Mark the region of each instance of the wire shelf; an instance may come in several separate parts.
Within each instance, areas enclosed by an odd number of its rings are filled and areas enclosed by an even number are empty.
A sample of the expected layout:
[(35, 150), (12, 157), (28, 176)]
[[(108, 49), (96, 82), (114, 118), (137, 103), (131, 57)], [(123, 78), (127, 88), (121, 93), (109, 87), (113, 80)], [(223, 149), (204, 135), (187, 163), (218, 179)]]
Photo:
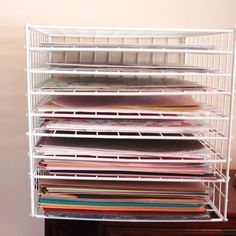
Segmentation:
[(99, 38), (104, 37), (115, 37), (113, 38), (122, 37), (122, 38), (137, 37), (147, 38), (154, 37), (165, 37), (163, 38), (170, 37), (170, 38), (177, 37), (191, 37), (204, 35), (223, 34), (235, 32), (233, 28), (225, 29), (177, 29), (155, 28), (123, 28), (115, 27), (117, 28), (99, 27), (75, 27), (53, 26), (48, 26), (28, 25), (29, 29), (30, 30), (48, 35), (48, 36), (61, 37), (95, 37)]
[(59, 68), (55, 68), (51, 69), (46, 67), (42, 67), (40, 68), (33, 68), (28, 70), (29, 73), (38, 74), (56, 74), (77, 75), (105, 75), (126, 76), (206, 76), (211, 77), (216, 76), (227, 77), (231, 77), (232, 75), (231, 73), (219, 72), (176, 72), (158, 71), (160, 72), (154, 71), (145, 72), (143, 71), (136, 71), (128, 72), (130, 71), (113, 70), (106, 69), (104, 70), (95, 70), (89, 69), (85, 70), (73, 69)]
[(165, 176), (159, 176), (157, 175), (156, 177), (152, 176), (152, 177), (147, 176), (138, 174), (134, 174), (133, 178), (130, 174), (124, 175), (126, 174), (119, 173), (121, 174), (106, 174), (104, 177), (104, 174), (94, 173), (94, 176), (89, 175), (91, 174), (85, 173), (76, 173), (69, 175), (68, 173), (68, 175), (61, 173), (57, 173), (51, 174), (46, 170), (38, 169), (34, 172), (33, 177), (36, 179), (51, 179), (72, 180), (86, 180), (107, 181), (128, 181), (149, 182), (203, 182), (205, 181), (214, 183), (215, 182), (221, 182), (221, 183), (225, 182), (225, 176), (220, 170), (216, 169), (213, 170), (212, 173), (215, 178), (210, 178), (198, 176), (197, 177), (189, 176), (184, 178), (182, 177), (174, 176), (172, 177), (167, 175)]
[(207, 158), (200, 159), (178, 158), (169, 159), (164, 157), (153, 157), (151, 158), (139, 156), (135, 157), (115, 156), (103, 156), (95, 155), (97, 156), (89, 155), (80, 155), (76, 154), (66, 155), (46, 155), (34, 152), (33, 154), (33, 158), (35, 159), (56, 160), (70, 160), (87, 161), (91, 161), (112, 162), (124, 162), (131, 163), (129, 162), (136, 163), (224, 163), (227, 161), (216, 154), (211, 154), (211, 157)]
[(150, 91), (146, 90), (145, 92), (145, 89), (141, 90), (134, 89), (129, 91), (125, 90), (115, 90), (107, 91), (88, 89), (83, 91), (78, 89), (69, 90), (67, 91), (49, 89), (45, 90), (35, 89), (30, 93), (33, 95), (72, 95), (77, 96), (82, 95), (99, 96), (124, 96), (122, 95), (130, 96), (151, 96), (156, 95), (160, 96), (171, 95), (228, 95), (232, 94), (228, 91), (215, 89), (191, 90), (185, 89), (172, 89), (166, 90), (160, 89), (155, 91), (151, 90)]
[(59, 154), (49, 154), (45, 155), (45, 153), (39, 151), (36, 147), (31, 156), (37, 161), (40, 160), (64, 160), (91, 161), (112, 162), (117, 163), (115, 162), (140, 163), (200, 163), (225, 164), (226, 160), (223, 154), (212, 145), (208, 142), (204, 140), (200, 140), (201, 144), (203, 145), (206, 150), (206, 155), (200, 158), (193, 159), (184, 157), (177, 157), (179, 158), (173, 157), (173, 155), (170, 159), (168, 154), (160, 156), (136, 156), (128, 155), (130, 156), (114, 154), (100, 155), (95, 155), (90, 152), (92, 151), (84, 151), (77, 154), (70, 153), (65, 155)]
[(34, 52), (144, 52), (163, 53), (178, 53), (199, 54), (228, 55), (232, 55), (232, 51), (221, 50), (203, 49), (205, 50), (195, 49), (169, 49), (162, 47), (164, 48), (143, 48), (138, 46), (140, 45), (133, 45), (137, 47), (135, 47), (129, 48), (123, 47), (115, 47), (117, 48), (109, 47), (79, 47), (54, 47), (56, 46), (50, 47), (31, 47), (30, 46), (29, 51)]
[(81, 216), (79, 217), (74, 217), (66, 216), (68, 217), (61, 216), (45, 215), (43, 210), (41, 206), (37, 203), (36, 209), (36, 213), (34, 216), (37, 218), (55, 219), (72, 220), (81, 220), (98, 221), (102, 221), (131, 222), (181, 222), (185, 222), (183, 223), (190, 222), (203, 222), (201, 221), (208, 222), (219, 222), (223, 220), (223, 216), (222, 215), (219, 211), (210, 200), (206, 204), (206, 210), (212, 218), (208, 219), (201, 220), (193, 219), (195, 220), (187, 219), (162, 219), (157, 219), (159, 218), (154, 219), (146, 218), (148, 219), (142, 218), (144, 219), (127, 219), (129, 218), (122, 219), (122, 215), (119, 219), (119, 217), (114, 218), (108, 217), (98, 218), (100, 217), (89, 217), (85, 215), (81, 214)]
[(205, 120), (229, 120), (229, 117), (224, 114), (220, 111), (216, 109), (212, 109), (208, 111), (203, 110), (192, 114), (188, 113), (181, 113), (177, 115), (171, 113), (155, 112), (133, 112), (129, 111), (125, 112), (100, 111), (84, 110), (74, 110), (76, 109), (71, 110), (67, 109), (68, 110), (59, 110), (55, 109), (44, 111), (40, 111), (40, 103), (39, 106), (33, 109), (30, 115), (34, 117), (56, 117), (61, 118), (59, 117), (70, 118), (99, 118), (122, 119), (155, 119), (164, 120), (173, 119), (177, 120), (182, 119), (190, 120), (194, 119)]
[(121, 132), (119, 131), (115, 132), (81, 131), (76, 130), (72, 131), (53, 129), (49, 130), (43, 127), (37, 127), (32, 131), (32, 135), (36, 136), (47, 137), (57, 137), (80, 138), (99, 138), (110, 139), (108, 138), (115, 139), (150, 139), (181, 140), (227, 140), (227, 136), (226, 136), (214, 129), (209, 129), (209, 131), (200, 132), (186, 133), (178, 133), (174, 134), (170, 133), (158, 133), (152, 132), (154, 133), (140, 132)]

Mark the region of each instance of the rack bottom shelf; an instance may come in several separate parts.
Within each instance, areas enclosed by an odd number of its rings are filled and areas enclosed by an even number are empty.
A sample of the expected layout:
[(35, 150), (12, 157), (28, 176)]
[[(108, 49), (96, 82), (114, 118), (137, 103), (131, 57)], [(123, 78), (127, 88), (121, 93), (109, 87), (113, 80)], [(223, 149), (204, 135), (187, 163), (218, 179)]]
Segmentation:
[(74, 215), (76, 214), (58, 213), (45, 213), (39, 205), (37, 208), (36, 215), (32, 215), (37, 218), (53, 219), (74, 220), (93, 221), (97, 221), (120, 222), (218, 222), (225, 221), (223, 217), (214, 206), (212, 203), (208, 203), (207, 208), (207, 215), (211, 216), (210, 217), (200, 218), (199, 219), (197, 215), (193, 218), (192, 219), (185, 216), (184, 215), (180, 216), (174, 215), (173, 216), (159, 213), (160, 214), (154, 214), (151, 216), (142, 216), (137, 214), (136, 218), (133, 217), (129, 217), (121, 214), (119, 215), (106, 215), (102, 213), (97, 215), (93, 214), (80, 214)]

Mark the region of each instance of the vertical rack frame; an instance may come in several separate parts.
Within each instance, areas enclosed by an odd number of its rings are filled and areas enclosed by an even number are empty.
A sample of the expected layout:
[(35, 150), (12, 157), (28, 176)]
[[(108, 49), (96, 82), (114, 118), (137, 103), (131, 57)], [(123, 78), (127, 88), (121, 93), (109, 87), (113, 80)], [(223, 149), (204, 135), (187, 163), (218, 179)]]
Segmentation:
[(224, 207), (225, 205), (224, 212), (224, 220), (227, 221), (228, 204), (229, 184), (230, 176), (229, 178), (230, 166), (231, 157), (232, 133), (233, 118), (234, 110), (234, 102), (235, 84), (235, 76), (236, 62), (235, 58), (236, 54), (236, 29), (234, 29), (233, 42), (233, 55), (234, 55), (232, 59), (232, 69), (231, 84), (231, 88), (230, 107), (230, 118), (229, 125), (228, 130), (229, 128), (228, 135), (227, 155), (226, 174), (226, 185), (225, 196), (225, 200)]
[(29, 73), (29, 69), (31, 66), (31, 59), (29, 54), (30, 40), (30, 35), (29, 26), (27, 23), (25, 31), (26, 33), (25, 37), (26, 41), (26, 52), (27, 80), (27, 95), (28, 115), (28, 129), (29, 149), (29, 153), (28, 151), (29, 159), (29, 165), (30, 189), (31, 212), (31, 215), (34, 216), (35, 214), (35, 205), (34, 201), (35, 201), (34, 197), (35, 189), (34, 191), (35, 185), (34, 187), (33, 171), (34, 171), (33, 160), (32, 155), (33, 157), (32, 149), (33, 151), (33, 143), (32, 130), (33, 126), (32, 123), (32, 119), (29, 113), (29, 112), (32, 108), (32, 99), (30, 95), (31, 88), (32, 90), (30, 79), (31, 81), (31, 74)]

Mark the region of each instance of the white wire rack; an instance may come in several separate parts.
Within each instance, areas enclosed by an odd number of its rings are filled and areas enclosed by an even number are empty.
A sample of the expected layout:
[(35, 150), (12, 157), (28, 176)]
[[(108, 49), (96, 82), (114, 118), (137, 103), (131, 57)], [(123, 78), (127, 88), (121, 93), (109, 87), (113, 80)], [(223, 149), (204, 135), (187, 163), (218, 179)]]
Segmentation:
[[(131, 219), (87, 218), (83, 216), (75, 218), (70, 217), (46, 215), (38, 203), (39, 179), (53, 179), (125, 181), (200, 182), (212, 189), (212, 193), (207, 204), (207, 211), (212, 217), (203, 221), (222, 221), (227, 219), (228, 186), (231, 155), (231, 136), (233, 112), (235, 53), (235, 29), (210, 30), (206, 29), (143, 29), (60, 27), (26, 25), (27, 78), (28, 102), (28, 124), (29, 146), (31, 190), (31, 215), (40, 218), (76, 219), (85, 220), (169, 222), (176, 221), (180, 222), (184, 221), (195, 222), (204, 220), (158, 219)], [(61, 174), (50, 174), (46, 171), (39, 168), (38, 163), (42, 160), (79, 160), (100, 161), (129, 162), (131, 157), (120, 156), (115, 154), (107, 157), (87, 153), (68, 155), (47, 155), (34, 151), (39, 138), (44, 136), (49, 137), (97, 138), (153, 139), (166, 139), (199, 140), (209, 151), (209, 157), (202, 159), (200, 163), (208, 163), (212, 168), (215, 178), (213, 179), (166, 177), (146, 178), (142, 176), (129, 177), (121, 176), (107, 176), (97, 175), (92, 177), (77, 173), (69, 176)], [(52, 96), (69, 95), (78, 96), (82, 95), (95, 96), (145, 96), (188, 95), (192, 95), (198, 102), (207, 104), (211, 108), (191, 113), (180, 113), (177, 117), (174, 113), (158, 112), (133, 112), (128, 110), (121, 112), (102, 110), (90, 110), (76, 109), (66, 110), (60, 109), (42, 110), (40, 106)], [(115, 132), (116, 133), (65, 131), (53, 130), (49, 131), (38, 125), (41, 119), (49, 117), (129, 119), (180, 119), (207, 120), (213, 128), (205, 132), (197, 132), (191, 135), (186, 134), (144, 133), (139, 132), (135, 133)], [(101, 91), (94, 89), (90, 89), (83, 91), (74, 89), (68, 90), (41, 90), (37, 85), (41, 82), (56, 76), (62, 75), (91, 76), (114, 76), (127, 77), (132, 76), (144, 78), (167, 77), (179, 77), (202, 84), (209, 89), (190, 91), (186, 89), (172, 90), (165, 90), (161, 89), (152, 91), (142, 89), (120, 90), (122, 89)], [(144, 71), (139, 69), (131, 71), (116, 69), (100, 69), (50, 68), (47, 64), (52, 62), (75, 63), (128, 64), (147, 65), (180, 63), (210, 69), (206, 71), (160, 71), (154, 70)], [(176, 160), (168, 160), (163, 157), (157, 157), (151, 160), (140, 156), (133, 156), (132, 161), (140, 163), (148, 162), (161, 163), (199, 163), (199, 160), (187, 160), (183, 157)], [(54, 42), (67, 43), (72, 46), (43, 46)], [(187, 48), (182, 45), (191, 45), (191, 48)], [(175, 45), (172, 49), (169, 45)]]

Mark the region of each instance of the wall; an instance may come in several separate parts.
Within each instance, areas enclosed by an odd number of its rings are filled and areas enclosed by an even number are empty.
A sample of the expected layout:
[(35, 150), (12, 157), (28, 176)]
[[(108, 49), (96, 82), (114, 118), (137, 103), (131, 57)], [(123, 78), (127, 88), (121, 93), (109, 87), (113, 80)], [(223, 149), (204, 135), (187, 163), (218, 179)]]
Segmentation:
[[(0, 105), (1, 140), (0, 144), (1, 156), (1, 176), (0, 180), (2, 189), (1, 192), (1, 218), (0, 222), (1, 226), (1, 235), (36, 236), (43, 235), (43, 220), (29, 218), (29, 187), (28, 174), (27, 140), (25, 133), (27, 129), (26, 116), (26, 99), (25, 95), (26, 91), (24, 37), (24, 27), (26, 23), (37, 24), (88, 26), (144, 27), (148, 27), (219, 28), (232, 27), (236, 25), (236, 1), (232, 0), (169, 0), (162, 1), (158, 0), (121, 0), (117, 1), (105, 0), (95, 1), (69, 0), (65, 1), (53, 0), (49, 1), (43, 0), (39, 1), (27, 0), (16, 1), (10, 0), (6, 1), (0, 0), (0, 60), (1, 82)], [(236, 149), (234, 140), (233, 145), (233, 155), (235, 155)], [(233, 161), (233, 167), (236, 168), (236, 161)], [(234, 132), (236, 136), (236, 127), (234, 127)]]

